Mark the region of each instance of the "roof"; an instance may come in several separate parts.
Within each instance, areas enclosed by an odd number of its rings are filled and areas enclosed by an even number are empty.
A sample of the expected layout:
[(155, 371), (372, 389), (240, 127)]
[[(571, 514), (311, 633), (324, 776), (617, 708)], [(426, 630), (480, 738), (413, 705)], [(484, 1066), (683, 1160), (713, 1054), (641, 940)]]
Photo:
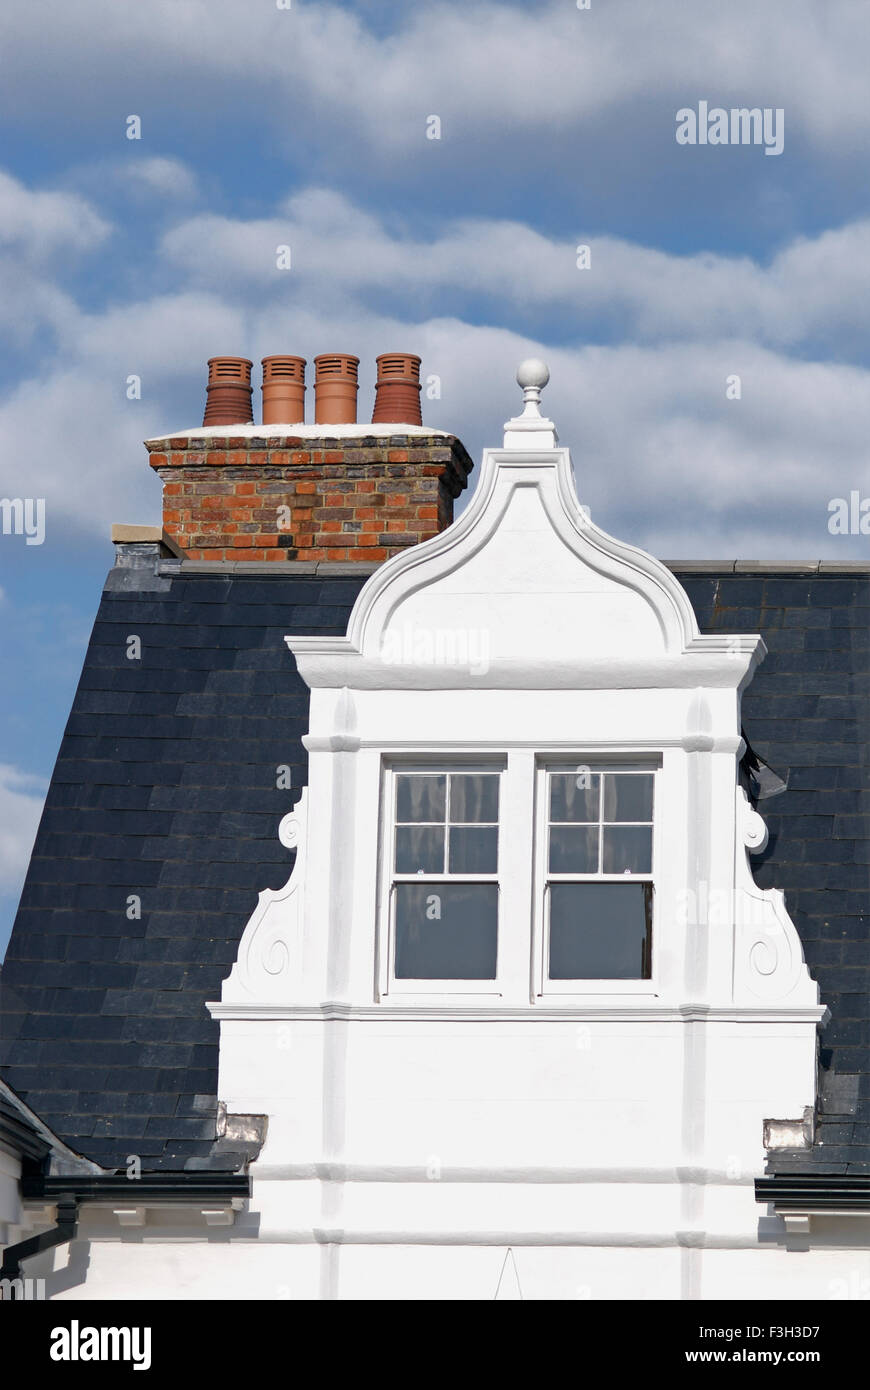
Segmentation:
[[(307, 779), (301, 737), (307, 728), (308, 694), (283, 644), (285, 632), (344, 632), (353, 602), (369, 570), (359, 566), (353, 579), (321, 572), (296, 575), (288, 564), (281, 576), (193, 576), (114, 569), (102, 598), (54, 772), (0, 981), (0, 1059), (2, 1074), (69, 1145), (109, 1169), (125, 1165), (128, 1153), (141, 1155), (143, 1169), (197, 1167), (213, 1160), (236, 1167), (233, 1152), (215, 1148), (218, 1028), (204, 1008), (232, 967), (241, 933), (262, 889), (286, 883), (292, 861), (277, 839), (277, 826)], [(129, 635), (141, 637), (142, 660), (127, 660)], [(291, 790), (278, 788), (278, 769), (290, 768)], [(141, 898), (141, 917), (127, 917), (130, 896)]]
[[(307, 728), (308, 692), (286, 651), (284, 634), (344, 634), (353, 601), (370, 571), (367, 566), (198, 564), (162, 559), (145, 544), (108, 578), (52, 781), (0, 982), (0, 1061), (2, 1073), (68, 1144), (109, 1169), (138, 1153), (146, 1170), (238, 1165), (242, 1157), (216, 1144), (218, 1032), (204, 1001), (217, 998), (260, 890), (284, 885), (291, 865), (276, 828), (308, 777), (301, 737)], [(728, 564), (671, 565), (693, 602), (702, 632), (761, 632), (770, 650), (744, 697), (744, 724), (753, 749), (789, 782), (786, 791), (760, 805), (770, 830), (769, 847), (753, 860), (758, 883), (782, 888), (832, 1017), (821, 1042), (820, 1117), (813, 1150), (775, 1155), (774, 1172), (870, 1173), (870, 570), (822, 566), (766, 568)], [(128, 636), (142, 637), (142, 660), (127, 659)], [(126, 916), (129, 896), (141, 898), (141, 918)], [(291, 790), (279, 789), (277, 769), (291, 770)]]
[(769, 650), (743, 697), (743, 724), (752, 747), (787, 783), (787, 790), (759, 803), (770, 834), (765, 852), (751, 859), (759, 886), (781, 888), (802, 941), (809, 970), (831, 1012), (819, 1049), (819, 1098), (815, 1140), (811, 1149), (772, 1153), (769, 1168), (772, 1173), (870, 1174), (870, 700), (870, 571), (853, 567), (807, 567), (720, 573), (677, 572), (691, 598), (702, 630), (761, 632)]

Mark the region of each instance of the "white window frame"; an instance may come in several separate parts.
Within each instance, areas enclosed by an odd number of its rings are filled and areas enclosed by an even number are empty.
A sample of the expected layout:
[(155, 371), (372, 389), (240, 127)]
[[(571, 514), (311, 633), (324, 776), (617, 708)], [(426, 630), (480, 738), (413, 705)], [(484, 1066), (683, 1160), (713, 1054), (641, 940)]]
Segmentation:
[[(453, 757), (438, 758), (392, 759), (384, 763), (381, 790), (381, 881), (379, 909), (378, 994), (380, 998), (470, 995), (490, 1002), (503, 996), (508, 956), (503, 935), (506, 863), (504, 825), (504, 807), (507, 759), (503, 753), (466, 760)], [(468, 873), (453, 874), (409, 875), (395, 873), (397, 776), (419, 774), (475, 774), (499, 776), (498, 860), (496, 873), (483, 875)], [(393, 886), (397, 883), (451, 883), (495, 883), (498, 895), (498, 913), (496, 975), (494, 980), (471, 979), (397, 978), (394, 971), (396, 938)]]
[[(455, 999), (457, 1003), (525, 1007), (546, 1001), (568, 1003), (591, 998), (651, 998), (661, 993), (662, 949), (662, 901), (673, 885), (665, 881), (662, 753), (625, 750), (612, 753), (574, 751), (543, 755), (530, 748), (473, 755), (456, 752), (384, 756), (381, 769), (375, 1001), (432, 1004), (433, 999)], [(652, 875), (634, 875), (636, 881), (653, 881), (650, 980), (611, 979), (549, 980), (546, 973), (549, 945), (546, 916), (548, 872), (547, 856), (549, 808), (547, 778), (549, 772), (575, 772), (587, 767), (594, 772), (636, 772), (654, 775)], [(444, 876), (394, 875), (397, 774), (428, 773), (500, 773), (499, 804), (498, 868), (497, 875), (456, 875), (456, 881), (497, 882), (499, 895), (496, 980), (396, 979), (394, 971), (395, 935), (392, 885), (398, 881), (444, 881)], [(595, 876), (590, 881), (624, 881), (625, 875)], [(560, 881), (581, 881), (587, 876), (566, 874)]]
[[(579, 754), (570, 758), (539, 758), (536, 772), (535, 873), (533, 936), (533, 995), (538, 1000), (555, 996), (624, 995), (649, 997), (657, 994), (660, 968), (658, 868), (661, 862), (662, 817), (660, 812), (661, 798), (661, 757), (621, 758), (602, 756), (599, 752), (596, 756)], [(653, 775), (652, 864), (651, 873), (630, 875), (633, 882), (651, 882), (653, 886), (652, 905), (650, 978), (637, 980), (620, 978), (550, 980), (548, 976), (549, 946), (549, 902), (548, 883), (553, 882), (626, 882), (625, 874), (551, 874), (548, 867), (549, 819), (549, 774), (578, 774), (581, 770), (593, 773), (636, 773)]]

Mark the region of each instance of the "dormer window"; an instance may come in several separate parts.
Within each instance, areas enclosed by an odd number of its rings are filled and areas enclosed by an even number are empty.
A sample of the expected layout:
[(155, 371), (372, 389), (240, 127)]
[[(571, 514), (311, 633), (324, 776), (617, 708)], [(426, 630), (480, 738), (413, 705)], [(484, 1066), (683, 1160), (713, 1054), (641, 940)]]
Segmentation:
[(394, 799), (391, 902), (392, 977), (397, 981), (437, 981), (450, 990), (462, 981), (492, 981), (496, 979), (498, 959), (498, 858), (499, 772), (489, 771), (425, 771), (396, 772), (392, 778)]

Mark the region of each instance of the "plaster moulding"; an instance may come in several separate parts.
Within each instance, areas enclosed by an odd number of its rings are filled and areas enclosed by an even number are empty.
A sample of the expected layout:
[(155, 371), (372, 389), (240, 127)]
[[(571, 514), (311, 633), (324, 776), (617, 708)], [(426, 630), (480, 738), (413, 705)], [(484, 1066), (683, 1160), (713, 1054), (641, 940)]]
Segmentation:
[(256, 1001), (264, 1003), (286, 1000), (290, 989), (289, 982), (298, 974), (302, 937), (308, 809), (308, 789), (304, 788), (297, 804), (280, 822), (278, 836), (285, 848), (297, 851), (289, 881), (279, 890), (266, 889), (260, 892), (257, 906), (243, 933), (236, 962), (222, 989), (222, 1001)]
[[(577, 499), (568, 449), (485, 450), (479, 485), (465, 513), (441, 534), (394, 557), (370, 577), (354, 604), (346, 637), (288, 636), (286, 640), (309, 687), (374, 689), (497, 688), (534, 689), (614, 689), (711, 687), (742, 689), (767, 650), (759, 635), (700, 634), (688, 596), (667, 567), (644, 551), (613, 538), (591, 521)], [(485, 660), (465, 663), (420, 659), (413, 642), (426, 632), (449, 639), (442, 629), (445, 610), (454, 615), (453, 638), (485, 630), (488, 646)]]
[(784, 1001), (816, 1009), (819, 1023), (826, 1017), (827, 1008), (819, 1004), (819, 987), (809, 974), (798, 932), (786, 909), (782, 890), (760, 888), (753, 878), (749, 855), (764, 850), (769, 835), (763, 819), (752, 807), (743, 788), (736, 788), (736, 823), (738, 829), (735, 872), (735, 900), (736, 934), (734, 994), (737, 1002)]

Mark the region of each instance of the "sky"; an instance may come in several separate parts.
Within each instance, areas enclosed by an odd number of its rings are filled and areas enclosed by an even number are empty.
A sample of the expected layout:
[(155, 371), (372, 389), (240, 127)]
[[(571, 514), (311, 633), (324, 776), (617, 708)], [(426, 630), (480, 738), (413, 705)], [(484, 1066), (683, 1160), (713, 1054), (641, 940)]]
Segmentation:
[[(360, 419), (370, 410), (377, 352), (414, 351), (440, 383), (440, 399), (424, 401), (424, 422), (457, 433), (476, 460), (520, 404), (514, 369), (529, 354), (545, 358), (552, 374), (543, 400), (573, 458), (581, 498), (601, 527), (668, 560), (864, 561), (870, 537), (830, 532), (833, 499), (870, 496), (870, 314), (870, 103), (866, 98), (870, 8), (860, 0), (655, 0), (542, 0), (538, 3), (276, 0), (4, 0), (0, 19), (0, 497), (44, 503), (45, 538), (0, 533), (0, 953), (6, 940), (111, 554), (111, 522), (158, 523), (161, 495), (141, 441), (201, 424), (208, 356), (352, 352), (360, 357)], [(781, 153), (768, 153), (764, 143), (679, 143), (677, 129), (706, 102), (706, 109), (758, 108), (780, 122)], [(290, 246), (290, 268), (278, 267), (277, 247)]]

